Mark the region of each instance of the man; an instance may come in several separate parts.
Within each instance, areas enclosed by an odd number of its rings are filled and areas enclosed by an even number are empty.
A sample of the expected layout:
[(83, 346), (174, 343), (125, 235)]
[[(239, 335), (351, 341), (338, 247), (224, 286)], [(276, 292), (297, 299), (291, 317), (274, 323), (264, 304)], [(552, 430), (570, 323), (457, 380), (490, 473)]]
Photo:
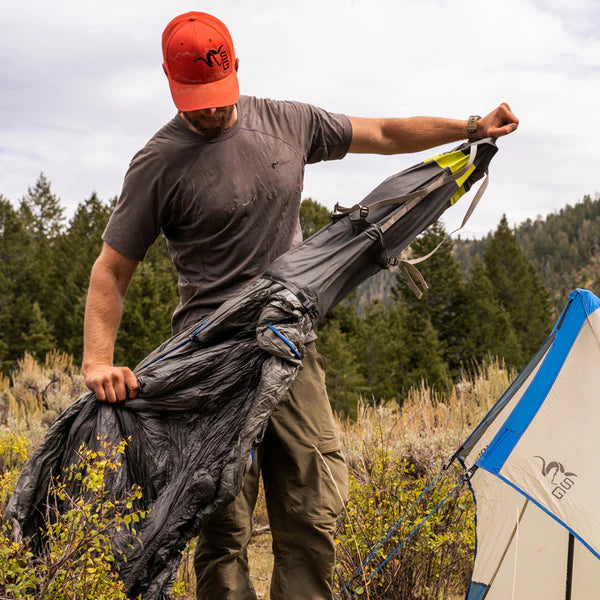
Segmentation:
[[(472, 117), (467, 121), (422, 117), (399, 119), (368, 119), (332, 114), (307, 104), (240, 97), (237, 76), (239, 63), (226, 25), (206, 13), (192, 12), (176, 17), (165, 29), (162, 40), (163, 66), (178, 113), (134, 158), (126, 175), (121, 197), (103, 235), (104, 246), (92, 270), (85, 319), (83, 371), (88, 385), (100, 401), (119, 402), (138, 395), (138, 383), (131, 369), (112, 365), (114, 344), (120, 320), (124, 294), (137, 265), (160, 232), (164, 232), (179, 278), (180, 303), (173, 316), (174, 333), (187, 329), (265, 271), (271, 262), (299, 241), (299, 211), (305, 163), (342, 158), (348, 152), (390, 154), (422, 150), (469, 137), (498, 137), (514, 131), (519, 123), (505, 103), (483, 118)], [(196, 552), (197, 598), (245, 600), (256, 597), (248, 576), (246, 548), (251, 536), (251, 518), (256, 498), (259, 474), (262, 470), (272, 534), (275, 562), (271, 588), (271, 599), (330, 599), (334, 557), (333, 529), (346, 492), (345, 468), (324, 384), (324, 363), (314, 346), (309, 342), (301, 373), (271, 419), (240, 496), (203, 527)]]

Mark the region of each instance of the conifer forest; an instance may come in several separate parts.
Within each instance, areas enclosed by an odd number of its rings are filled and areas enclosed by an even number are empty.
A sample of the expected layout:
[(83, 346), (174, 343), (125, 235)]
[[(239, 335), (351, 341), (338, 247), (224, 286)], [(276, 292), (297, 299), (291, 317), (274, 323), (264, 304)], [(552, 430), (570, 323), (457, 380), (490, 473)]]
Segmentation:
[[(600, 289), (600, 198), (588, 197), (551, 215), (513, 227), (505, 215), (485, 238), (477, 240), (447, 240), (432, 257), (418, 266), (431, 288), (418, 300), (398, 272), (384, 271), (364, 283), (325, 317), (317, 329), (317, 347), (326, 360), (328, 393), (338, 421), (349, 474), (350, 496), (337, 525), (335, 588), (343, 591), (362, 561), (406, 507), (413, 504), (457, 446), (486, 413), (550, 332), (572, 288)], [(43, 173), (19, 202), (0, 196), (0, 518), (25, 462), (41, 440), (48, 426), (85, 388), (79, 368), (82, 356), (83, 320), (90, 271), (102, 245), (101, 235), (116, 200), (103, 201), (94, 194), (79, 204), (70, 219)], [(128, 594), (109, 563), (116, 561), (107, 531), (123, 526), (134, 530), (145, 514), (125, 515), (105, 493), (102, 480), (123, 449), (118, 447), (94, 454), (82, 448), (82, 460), (87, 466), (86, 495), (72, 498), (72, 509), (48, 523), (46, 551), (35, 557), (24, 543), (15, 544), (10, 524), (0, 526), (0, 597), (34, 600), (87, 599), (124, 600)], [(465, 488), (416, 535), (365, 590), (372, 600), (454, 600), (462, 597), (470, 579), (475, 541), (473, 500)], [(177, 280), (164, 238), (159, 238), (137, 269), (127, 292), (115, 353), (115, 364), (133, 367), (171, 334), (170, 317), (178, 302)], [(272, 559), (264, 498), (260, 496), (254, 518), (255, 535), (248, 551), (258, 598), (267, 598)], [(433, 497), (381, 547), (382, 556), (395, 551), (400, 539), (456, 484), (456, 473), (440, 482)], [(329, 222), (330, 211), (313, 199), (302, 201), (300, 219), (305, 239)], [(172, 598), (194, 598), (193, 541), (185, 551)], [(426, 255), (447, 236), (441, 221), (416, 239), (407, 252), (414, 257)], [(351, 588), (359, 595), (369, 572), (364, 569)]]
[[(423, 379), (440, 392), (447, 391), (463, 370), (496, 356), (512, 368), (519, 369), (544, 339), (571, 289), (580, 286), (594, 288), (599, 279), (600, 201), (587, 196), (581, 202), (546, 217), (511, 227), (505, 216), (483, 240), (449, 240), (420, 268), (431, 289), (418, 301), (401, 276), (389, 270), (366, 282), (326, 317), (318, 328), (318, 348), (327, 360), (329, 393), (334, 409), (352, 416), (357, 396), (381, 401), (398, 400)], [(7, 376), (26, 351), (41, 359), (53, 348), (73, 356), (76, 364), (81, 362), (83, 319), (90, 269), (102, 246), (101, 235), (115, 200), (103, 202), (94, 194), (81, 202), (68, 222), (61, 201), (52, 191), (50, 183), (42, 173), (18, 204), (0, 196), (0, 360), (2, 372)], [(164, 240), (159, 238), (137, 270), (126, 296), (123, 317), (116, 346), (115, 363), (134, 367), (149, 352), (170, 335), (170, 316), (177, 304), (177, 281)], [(329, 210), (312, 199), (305, 199), (301, 208), (301, 222), (305, 239), (328, 222)], [(411, 245), (412, 256), (424, 256), (447, 235), (442, 223), (437, 223)]]

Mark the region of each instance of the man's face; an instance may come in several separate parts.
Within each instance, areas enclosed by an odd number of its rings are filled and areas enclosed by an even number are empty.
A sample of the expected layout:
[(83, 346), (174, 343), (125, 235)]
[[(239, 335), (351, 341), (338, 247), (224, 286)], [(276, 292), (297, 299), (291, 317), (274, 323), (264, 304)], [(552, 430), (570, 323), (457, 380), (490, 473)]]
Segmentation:
[(236, 105), (221, 107), (204, 109), (186, 112), (183, 113), (188, 122), (200, 133), (206, 137), (213, 138), (220, 136), (235, 123), (236, 117)]

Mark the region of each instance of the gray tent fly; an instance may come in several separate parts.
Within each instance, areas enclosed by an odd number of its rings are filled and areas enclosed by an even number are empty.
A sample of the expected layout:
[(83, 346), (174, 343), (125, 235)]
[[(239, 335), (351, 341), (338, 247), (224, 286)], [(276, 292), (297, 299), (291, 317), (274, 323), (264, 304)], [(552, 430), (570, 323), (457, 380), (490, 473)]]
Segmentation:
[[(366, 278), (391, 265), (398, 265), (419, 294), (412, 277), (420, 277), (412, 262), (397, 259), (401, 251), (477, 181), (487, 174), (488, 164), (498, 149), (491, 138), (468, 144), (420, 163), (385, 180), (360, 203), (347, 209), (337, 208), (330, 223), (300, 245), (275, 260), (266, 273), (192, 329), (182, 332), (162, 344), (135, 368), (141, 389), (138, 397), (116, 406), (98, 402), (92, 392), (85, 393), (57, 418), (24, 469), (3, 516), (24, 536), (29, 538), (34, 552), (41, 547), (40, 533), (51, 479), (77, 460), (81, 444), (97, 449), (102, 439), (114, 445), (129, 438), (120, 469), (106, 483), (116, 496), (123, 495), (136, 483), (144, 493), (137, 509), (152, 509), (139, 528), (137, 544), (115, 532), (112, 544), (126, 556), (117, 567), (131, 597), (141, 596), (147, 600), (167, 599), (185, 545), (198, 531), (206, 517), (233, 499), (241, 488), (252, 449), (258, 445), (270, 415), (288, 389), (302, 365), (305, 337), (328, 311)], [(464, 220), (470, 215), (485, 185), (481, 186)]]

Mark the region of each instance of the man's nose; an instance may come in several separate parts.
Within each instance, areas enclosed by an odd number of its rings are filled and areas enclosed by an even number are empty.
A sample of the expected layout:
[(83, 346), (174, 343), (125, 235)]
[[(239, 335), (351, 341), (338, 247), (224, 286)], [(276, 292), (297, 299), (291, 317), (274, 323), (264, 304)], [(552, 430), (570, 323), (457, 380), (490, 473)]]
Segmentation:
[(201, 112), (204, 116), (211, 117), (215, 115), (217, 109), (215, 108), (208, 108), (204, 109), (201, 109)]

